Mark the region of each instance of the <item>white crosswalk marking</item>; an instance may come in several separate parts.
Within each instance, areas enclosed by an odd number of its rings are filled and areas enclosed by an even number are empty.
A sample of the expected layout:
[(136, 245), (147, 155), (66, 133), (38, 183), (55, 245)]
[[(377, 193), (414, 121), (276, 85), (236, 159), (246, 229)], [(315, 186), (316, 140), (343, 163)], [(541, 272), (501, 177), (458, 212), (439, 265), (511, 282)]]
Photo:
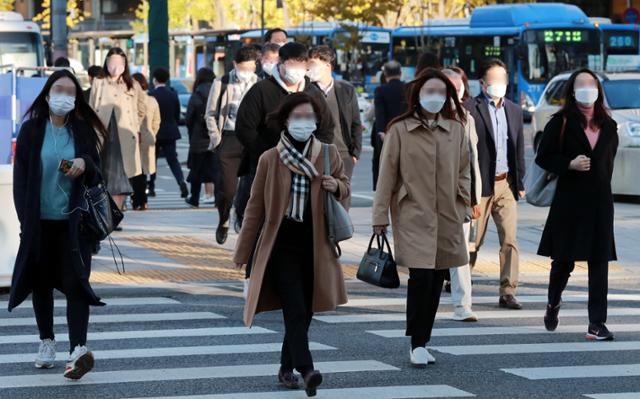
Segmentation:
[[(130, 298), (102, 298), (102, 301), (106, 303), (109, 306), (131, 306), (154, 305), (169, 305), (180, 304), (180, 302), (170, 298), (156, 297), (134, 297)], [(24, 301), (17, 309), (32, 309), (33, 306), (31, 301)], [(66, 307), (66, 300), (61, 299), (54, 301), (54, 307)], [(6, 309), (8, 305), (8, 301), (0, 301), (0, 308)]]
[[(321, 316), (315, 316), (314, 319), (327, 323), (360, 323), (390, 321), (404, 321), (407, 316), (403, 313), (382, 313), (380, 314), (345, 314)], [(508, 319), (543, 317), (545, 311), (539, 310), (497, 310), (495, 311), (480, 311), (476, 313), (480, 319)], [(611, 308), (607, 311), (609, 316), (640, 316), (640, 308)], [(587, 309), (568, 309), (561, 312), (561, 317), (583, 317), (588, 315)], [(454, 314), (450, 312), (439, 312), (435, 319), (451, 319)]]
[[(74, 385), (111, 384), (133, 382), (174, 381), (183, 380), (221, 378), (271, 376), (280, 368), (279, 364), (249, 364), (236, 366), (200, 367), (161, 369), (145, 369), (118, 371), (101, 371), (89, 373), (79, 381), (74, 382)], [(352, 361), (317, 362), (315, 367), (325, 373), (341, 373), (375, 371), (390, 371), (399, 369), (393, 366), (374, 360), (358, 360)], [(0, 389), (32, 387), (43, 387), (64, 386), (70, 384), (58, 375), (31, 374), (33, 375), (17, 375), (0, 377)]]
[(590, 352), (636, 350), (640, 350), (640, 341), (628, 341), (624, 342), (605, 342), (555, 343), (517, 344), (483, 345), (438, 346), (431, 347), (431, 349), (444, 353), (456, 355), (481, 355), (504, 354), (548, 353), (577, 352)]
[[(255, 326), (251, 328), (243, 327), (221, 327), (207, 328), (185, 329), (151, 330), (121, 331), (97, 332), (88, 332), (88, 341), (113, 340), (170, 338), (179, 337), (196, 337), (219, 336), (250, 335), (275, 333), (274, 331)], [(30, 343), (39, 341), (39, 335), (14, 335), (12, 336), (0, 336), (0, 344), (7, 344)], [(68, 338), (67, 333), (56, 335), (56, 342), (67, 342)]]
[(574, 366), (554, 367), (511, 368), (501, 369), (504, 372), (522, 377), (531, 380), (556, 379), (585, 378), (623, 377), (636, 376), (640, 376), (640, 364), (609, 364), (605, 365)]
[[(397, 399), (420, 398), (449, 398), (474, 397), (475, 395), (452, 387), (447, 385), (418, 385), (414, 386), (398, 386), (355, 388), (323, 389), (318, 392), (318, 398), (345, 399)], [(301, 398), (301, 392), (267, 392), (245, 393), (180, 396), (163, 397), (155, 399), (292, 399)]]
[[(169, 321), (190, 320), (222, 319), (225, 316), (209, 312), (185, 312), (181, 313), (142, 313), (122, 314), (92, 315), (90, 319), (90, 323), (112, 323), (135, 322)], [(15, 326), (27, 326), (36, 325), (35, 318), (28, 317), (22, 318), (13, 317), (15, 318), (8, 318), (0, 319), (0, 327)], [(54, 317), (54, 324), (66, 324), (66, 316)]]
[[(94, 358), (98, 360), (103, 359), (125, 359), (186, 356), (207, 355), (234, 354), (245, 354), (275, 352), (280, 352), (283, 343), (269, 343), (267, 344), (220, 345), (212, 346), (195, 346), (158, 348), (158, 347), (138, 349), (125, 349), (115, 350), (93, 351)], [(10, 354), (6, 355), (0, 354), (0, 364), (32, 362), (34, 354), (30, 353), (24, 353), (20, 354)], [(311, 350), (335, 350), (336, 348), (313, 342), (309, 343)], [(57, 353), (57, 359), (66, 359), (69, 353)]]
[(593, 399), (636, 399), (640, 398), (640, 392), (625, 392), (623, 393), (619, 393), (597, 394), (588, 394), (583, 396)]

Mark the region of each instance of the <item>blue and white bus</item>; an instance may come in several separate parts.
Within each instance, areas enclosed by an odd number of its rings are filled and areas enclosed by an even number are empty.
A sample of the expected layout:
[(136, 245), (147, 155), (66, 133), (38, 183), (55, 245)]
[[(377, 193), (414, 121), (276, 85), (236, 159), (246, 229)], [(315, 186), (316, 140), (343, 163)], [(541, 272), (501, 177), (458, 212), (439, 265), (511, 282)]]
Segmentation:
[(603, 49), (602, 50), (603, 56), (604, 70), (608, 72), (640, 71), (640, 32), (639, 25), (635, 24), (618, 24), (604, 23), (599, 25), (602, 32)]
[(533, 110), (547, 82), (553, 77), (560, 73), (582, 67), (600, 70), (602, 66), (601, 47), (601, 32), (577, 6), (549, 2), (548, 4), (525, 4), (485, 6), (474, 9), (468, 24), (459, 24), (451, 26), (435, 25), (396, 28), (393, 33), (393, 57), (405, 66), (405, 80), (413, 77), (418, 56), (422, 52), (432, 52), (438, 55), (443, 65), (458, 65), (466, 71), (469, 76), (472, 94), (479, 93), (478, 70), (484, 59), (498, 57), (507, 64), (510, 72), (509, 98), (520, 103), (525, 111)]
[[(378, 83), (379, 73), (383, 64), (390, 59), (391, 30), (386, 28), (338, 23), (334, 22), (312, 22), (288, 29), (289, 39), (312, 46), (327, 44), (336, 50), (337, 58), (335, 68), (336, 77), (348, 80), (358, 86), (364, 87), (365, 91), (372, 93)], [(262, 30), (252, 30), (241, 35), (242, 42), (246, 44), (253, 43), (262, 43)], [(351, 30), (349, 26), (357, 27), (358, 39), (354, 41), (355, 46), (345, 46), (341, 44), (350, 41)], [(352, 51), (344, 51), (348, 47)]]

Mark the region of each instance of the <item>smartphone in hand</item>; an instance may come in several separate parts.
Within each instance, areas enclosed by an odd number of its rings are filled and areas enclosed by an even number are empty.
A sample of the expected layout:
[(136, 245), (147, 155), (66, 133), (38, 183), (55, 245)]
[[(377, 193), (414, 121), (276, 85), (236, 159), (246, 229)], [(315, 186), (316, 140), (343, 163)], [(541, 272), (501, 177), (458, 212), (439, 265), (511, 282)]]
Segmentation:
[(73, 165), (73, 161), (63, 159), (63, 160), (60, 161), (59, 168), (60, 171), (65, 174), (70, 170)]

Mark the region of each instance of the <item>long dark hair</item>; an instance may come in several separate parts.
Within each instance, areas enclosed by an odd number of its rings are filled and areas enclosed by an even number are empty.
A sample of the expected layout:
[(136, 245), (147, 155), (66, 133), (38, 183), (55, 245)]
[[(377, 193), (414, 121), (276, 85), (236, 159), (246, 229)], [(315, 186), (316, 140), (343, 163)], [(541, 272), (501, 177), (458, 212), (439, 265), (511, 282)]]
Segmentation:
[(461, 68), (457, 66), (448, 66), (447, 68), (457, 73), (461, 76), (463, 84), (465, 91), (463, 96), (462, 99), (463, 102), (467, 100), (471, 97), (468, 80), (468, 77), (465, 71)]
[(110, 77), (110, 73), (108, 69), (108, 60), (110, 56), (114, 55), (118, 55), (123, 57), (125, 62), (125, 67), (122, 75), (120, 76), (126, 85), (128, 90), (131, 90), (133, 87), (133, 79), (130, 73), (127, 56), (125, 52), (121, 48), (117, 47), (112, 47), (108, 52), (105, 58), (103, 66), (103, 71), (104, 77)]
[(195, 93), (198, 87), (199, 86), (204, 83), (208, 83), (212, 82), (216, 77), (214, 72), (211, 68), (205, 67), (201, 67), (203, 68), (198, 69), (192, 90)]
[(32, 119), (42, 124), (49, 117), (50, 113), (47, 98), (54, 83), (58, 80), (65, 77), (71, 79), (76, 89), (75, 100), (75, 107), (68, 115), (68, 121), (72, 126), (79, 121), (85, 122), (92, 128), (88, 137), (82, 137), (82, 139), (86, 139), (100, 151), (101, 148), (108, 134), (104, 126), (96, 113), (85, 100), (83, 91), (75, 75), (66, 69), (56, 71), (49, 77), (41, 91), (24, 115), (23, 120)]
[(598, 97), (594, 104), (594, 110), (592, 124), (599, 128), (602, 127), (603, 123), (611, 119), (609, 113), (604, 104), (604, 93), (603, 88), (597, 75), (589, 69), (583, 68), (572, 73), (567, 82), (565, 87), (564, 98), (564, 103), (562, 107), (557, 113), (557, 115), (561, 115), (567, 119), (576, 118), (580, 120), (582, 128), (586, 128), (588, 122), (586, 118), (579, 108), (574, 95), (574, 91), (575, 81), (578, 75), (582, 73), (586, 73), (592, 76), (596, 81), (598, 92)]
[(442, 109), (439, 113), (443, 118), (457, 121), (463, 124), (466, 120), (465, 112), (458, 99), (456, 89), (446, 76), (439, 70), (432, 68), (426, 68), (412, 81), (407, 84), (407, 111), (392, 120), (387, 127), (387, 129), (393, 124), (408, 118), (414, 117), (415, 114), (422, 115), (422, 109), (420, 103), (420, 90), (427, 81), (433, 79), (439, 79), (446, 85), (446, 99)]
[(311, 104), (315, 115), (317, 124), (321, 124), (322, 114), (321, 107), (317, 100), (304, 92), (298, 92), (287, 95), (283, 100), (277, 110), (267, 116), (267, 122), (275, 123), (284, 128), (291, 112), (298, 106), (304, 104)]

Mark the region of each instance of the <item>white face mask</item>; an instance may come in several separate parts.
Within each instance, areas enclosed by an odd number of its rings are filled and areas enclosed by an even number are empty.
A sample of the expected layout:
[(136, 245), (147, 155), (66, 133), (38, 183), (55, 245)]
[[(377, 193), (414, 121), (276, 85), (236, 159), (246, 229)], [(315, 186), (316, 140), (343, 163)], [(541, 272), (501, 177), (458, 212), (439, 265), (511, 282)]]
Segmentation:
[(296, 85), (300, 83), (304, 78), (306, 74), (306, 70), (301, 68), (294, 68), (285, 66), (285, 74), (284, 79), (288, 84), (292, 85)]
[(440, 112), (446, 100), (446, 97), (439, 94), (427, 94), (429, 95), (424, 95), (420, 97), (420, 104), (425, 111), (432, 113), (436, 113)]
[(243, 82), (246, 82), (250, 80), (254, 74), (253, 72), (247, 71), (236, 71), (236, 75), (239, 80)]
[(583, 87), (575, 89), (575, 95), (576, 101), (582, 105), (586, 105), (589, 106), (595, 103), (599, 96), (598, 88), (593, 87)]
[(48, 99), (49, 108), (52, 113), (58, 116), (66, 116), (69, 112), (75, 108), (75, 97), (64, 94), (51, 94)]
[(315, 119), (295, 119), (287, 121), (287, 130), (290, 135), (296, 140), (300, 142), (306, 142), (310, 138), (317, 127)]
[(491, 84), (493, 85), (488, 85), (486, 89), (488, 95), (495, 98), (502, 98), (506, 95), (507, 85), (505, 84)]
[(273, 68), (274, 68), (276, 64), (274, 63), (263, 63), (262, 65), (262, 69), (267, 75), (271, 76), (273, 73)]
[(462, 99), (465, 93), (465, 89), (464, 85), (461, 85), (459, 90), (457, 91), (457, 95), (459, 100), (462, 101)]
[(307, 75), (312, 82), (317, 82), (321, 80), (323, 72), (321, 66), (312, 66), (307, 73)]

